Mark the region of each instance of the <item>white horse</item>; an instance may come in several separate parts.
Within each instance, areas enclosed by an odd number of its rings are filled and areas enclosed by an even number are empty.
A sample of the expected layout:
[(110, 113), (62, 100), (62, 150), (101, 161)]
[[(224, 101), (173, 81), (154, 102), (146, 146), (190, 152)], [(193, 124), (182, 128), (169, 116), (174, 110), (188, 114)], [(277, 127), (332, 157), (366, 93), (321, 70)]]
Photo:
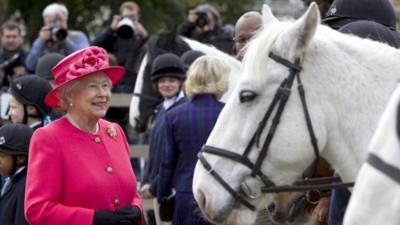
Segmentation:
[[(394, 93), (379, 123), (376, 131), (371, 141), (369, 150), (371, 154), (361, 168), (356, 180), (356, 184), (353, 190), (351, 198), (345, 216), (344, 224), (353, 225), (374, 225), (378, 224), (393, 225), (400, 223), (400, 216), (399, 212), (400, 208), (400, 147), (398, 127), (399, 121), (400, 86)], [(390, 176), (384, 172), (389, 171)]]
[[(264, 4), (263, 11), (263, 29), (249, 44), (243, 64), (243, 71), (238, 84), (221, 113), (214, 128), (207, 141), (206, 146), (199, 155), (199, 161), (196, 166), (193, 184), (193, 192), (201, 210), (210, 221), (220, 224), (254, 224), (256, 212), (272, 202), (271, 194), (261, 193), (262, 186), (283, 185), (291, 185), (319, 155), (328, 160), (340, 174), (345, 182), (354, 181), (359, 170), (367, 155), (366, 149), (374, 129), (388, 99), (395, 88), (400, 71), (400, 52), (386, 45), (368, 40), (342, 34), (320, 24), (320, 14), (314, 2), (302, 17), (294, 22), (280, 22), (273, 16), (269, 7)], [(302, 97), (296, 89), (292, 88), (285, 106), (283, 96), (288, 96), (292, 81), (294, 87), (301, 82), (304, 86), (306, 105), (301, 101)], [(318, 142), (314, 146), (310, 140), (312, 130)], [(267, 121), (263, 120), (269, 112), (272, 116)], [(272, 110), (267, 110), (271, 104), (277, 106)], [(305, 114), (309, 116), (311, 123), (307, 123)], [(274, 99), (279, 99), (278, 103), (273, 103)], [(283, 103), (283, 112), (279, 107)]]
[[(212, 46), (207, 45), (191, 39), (180, 37), (188, 44), (191, 49), (200, 51), (207, 55), (212, 55), (222, 59), (230, 66), (229, 87), (228, 91), (222, 96), (221, 101), (226, 102), (229, 96), (233, 90), (235, 85), (238, 81), (240, 72), (241, 64), (236, 58), (225, 53), (219, 50)], [(130, 108), (129, 119), (131, 126), (136, 127), (139, 119), (143, 110), (140, 110), (140, 101), (145, 100), (143, 101), (149, 100), (144, 97), (133, 96), (131, 100)], [(145, 54), (140, 66), (134, 90), (134, 94), (139, 94), (143, 92), (143, 88), (152, 88), (152, 86), (150, 85), (145, 86), (144, 80), (145, 68), (147, 64), (148, 60), (148, 54)]]

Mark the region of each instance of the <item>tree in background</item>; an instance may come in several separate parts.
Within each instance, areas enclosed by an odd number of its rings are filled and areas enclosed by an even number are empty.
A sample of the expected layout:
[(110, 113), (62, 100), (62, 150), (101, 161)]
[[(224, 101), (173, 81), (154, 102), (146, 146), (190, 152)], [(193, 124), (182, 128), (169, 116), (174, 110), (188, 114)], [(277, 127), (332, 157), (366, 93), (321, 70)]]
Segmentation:
[[(247, 11), (254, 10), (260, 11), (264, 0), (249, 0), (245, 1), (241, 0), (175, 0), (166, 1), (162, 0), (137, 0), (135, 1), (141, 8), (141, 20), (151, 35), (156, 34), (165, 28), (170, 29), (184, 21), (186, 17), (186, 10), (191, 7), (204, 3), (209, 3), (216, 7), (219, 11), (223, 19), (224, 23), (234, 24), (241, 14)], [(69, 11), (69, 28), (85, 31), (91, 38), (102, 28), (109, 25), (113, 14), (118, 12), (118, 8), (124, 0), (116, 0), (112, 1), (108, 0), (65, 0), (60, 2), (66, 5)], [(42, 0), (0, 0), (0, 23), (10, 18), (15, 19), (25, 25), (26, 29), (26, 36), (25, 40), (31, 43), (42, 25), (42, 11), (46, 5), (56, 1)], [(290, 5), (301, 0), (266, 0), (270, 4), (276, 2), (287, 2), (286, 5)]]

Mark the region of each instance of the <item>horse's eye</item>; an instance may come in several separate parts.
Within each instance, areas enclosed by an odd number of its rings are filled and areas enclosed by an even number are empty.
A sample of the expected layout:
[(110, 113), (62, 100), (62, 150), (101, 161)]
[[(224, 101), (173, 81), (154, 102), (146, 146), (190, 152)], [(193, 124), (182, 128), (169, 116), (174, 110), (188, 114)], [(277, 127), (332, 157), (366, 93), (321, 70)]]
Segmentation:
[(239, 99), (241, 103), (248, 102), (252, 101), (253, 100), (257, 97), (257, 93), (254, 92), (249, 90), (245, 90), (241, 91), (239, 95)]

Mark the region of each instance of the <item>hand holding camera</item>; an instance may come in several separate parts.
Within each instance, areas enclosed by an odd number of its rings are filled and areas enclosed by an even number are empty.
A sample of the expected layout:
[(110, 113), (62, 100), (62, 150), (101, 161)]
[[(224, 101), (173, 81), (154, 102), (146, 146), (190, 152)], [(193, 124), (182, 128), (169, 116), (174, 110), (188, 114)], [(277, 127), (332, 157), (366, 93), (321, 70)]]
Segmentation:
[(64, 41), (66, 38), (68, 34), (66, 29), (63, 28), (58, 26), (48, 26), (46, 25), (42, 27), (39, 34), (39, 38), (44, 42), (51, 41), (57, 42), (55, 41)]
[(113, 20), (111, 24), (111, 29), (117, 32), (118, 37), (122, 38), (123, 39), (128, 39), (132, 37), (135, 33), (136, 28), (135, 21), (137, 19), (132, 16), (122, 15), (114, 15)]
[(148, 37), (148, 34), (146, 30), (136, 17), (135, 15), (114, 15), (111, 25), (112, 30), (117, 32), (117, 36), (120, 38), (124, 39), (128, 39), (132, 38), (135, 34), (139, 35), (140, 37), (144, 39)]
[(209, 17), (207, 12), (203, 10), (193, 9), (192, 9), (188, 11), (187, 21), (192, 24), (193, 24), (199, 29), (202, 31), (207, 31), (211, 29), (209, 26), (210, 22)]
[(209, 23), (209, 21), (207, 12), (201, 11), (197, 10), (199, 11), (196, 11), (197, 18), (195, 22), (196, 26), (197, 26), (202, 29), (204, 29)]

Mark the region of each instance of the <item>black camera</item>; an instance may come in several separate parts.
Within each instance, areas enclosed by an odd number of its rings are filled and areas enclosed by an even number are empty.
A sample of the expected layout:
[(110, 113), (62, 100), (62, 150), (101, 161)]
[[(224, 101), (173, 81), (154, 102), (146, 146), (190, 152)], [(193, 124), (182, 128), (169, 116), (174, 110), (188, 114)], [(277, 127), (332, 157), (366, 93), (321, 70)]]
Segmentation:
[(196, 25), (197, 26), (201, 28), (205, 27), (209, 22), (208, 17), (208, 16), (207, 12), (201, 11), (196, 11), (197, 19), (195, 23)]
[(122, 16), (121, 20), (120, 21), (117, 26), (117, 34), (120, 38), (124, 39), (128, 39), (132, 37), (134, 34), (135, 25), (133, 22), (132, 18), (129, 16)]
[(66, 29), (56, 26), (55, 26), (50, 29), (50, 30), (54, 38), (55, 36), (56, 40), (65, 40), (68, 34)]

